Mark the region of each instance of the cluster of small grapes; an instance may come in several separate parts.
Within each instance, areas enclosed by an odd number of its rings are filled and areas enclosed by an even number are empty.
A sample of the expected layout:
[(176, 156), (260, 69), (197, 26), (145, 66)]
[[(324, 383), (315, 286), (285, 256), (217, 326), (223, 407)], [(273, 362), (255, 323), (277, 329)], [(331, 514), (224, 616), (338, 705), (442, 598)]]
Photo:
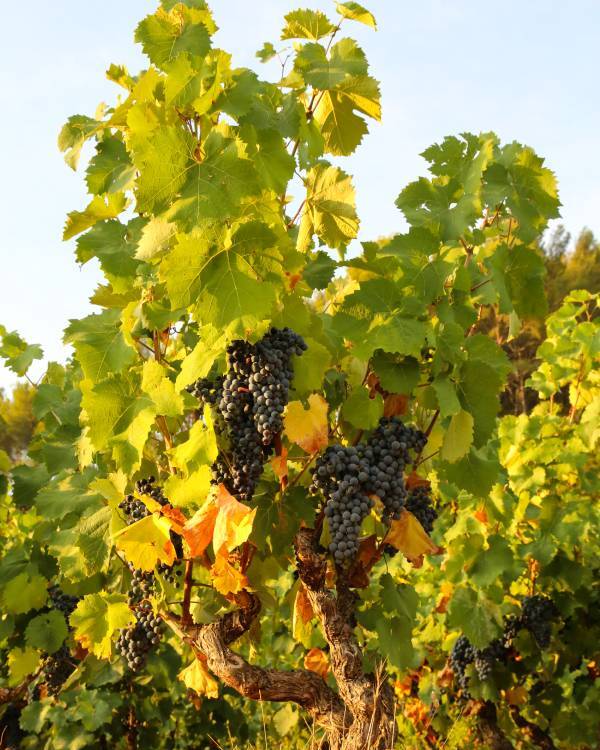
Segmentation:
[(79, 601), (79, 597), (65, 594), (56, 583), (48, 587), (48, 592), (51, 602), (52, 608), (53, 608), (61, 612), (67, 620), (76, 607)]
[(468, 677), (465, 672), (468, 665), (474, 663), (479, 679), (483, 681), (488, 680), (491, 676), (493, 668), (495, 662), (506, 662), (513, 641), (520, 630), (525, 629), (529, 630), (541, 648), (547, 648), (550, 643), (552, 622), (558, 618), (558, 611), (551, 599), (542, 594), (523, 598), (521, 614), (516, 616), (510, 616), (505, 619), (503, 635), (493, 641), (485, 648), (480, 650), (473, 647), (465, 636), (461, 635), (455, 643), (450, 656), (450, 662), (459, 684), (464, 693), (468, 696)]
[(213, 405), (223, 421), (229, 442), (229, 455), (220, 454), (213, 466), (213, 482), (224, 484), (232, 493), (245, 500), (251, 499), (270, 452), (274, 436), (282, 430), (282, 416), (288, 397), (289, 388), (293, 375), (291, 360), (293, 354), (299, 355), (307, 348), (302, 338), (288, 328), (280, 329), (273, 328), (255, 345), (243, 340), (235, 340), (227, 349), (228, 372), (214, 381), (204, 378), (189, 386), (187, 390), (205, 403)]
[(171, 565), (161, 562), (159, 562), (157, 566), (157, 572), (168, 582), (176, 588), (180, 588), (181, 584), (181, 579), (183, 575), (183, 569), (181, 564)]
[(149, 651), (160, 643), (162, 631), (162, 621), (154, 615), (151, 604), (143, 601), (135, 612), (136, 623), (122, 630), (117, 641), (117, 650), (127, 661), (129, 668), (138, 672), (145, 664)]
[(219, 376), (214, 380), (207, 378), (202, 378), (186, 388), (188, 392), (204, 403), (213, 406), (217, 404), (221, 397), (223, 386), (224, 376)]
[(417, 519), (427, 534), (431, 533), (433, 529), (434, 523), (438, 516), (437, 512), (433, 506), (433, 502), (429, 488), (425, 486), (419, 486), (409, 491), (406, 503), (406, 510), (410, 511)]
[(524, 598), (522, 603), (521, 618), (522, 627), (528, 630), (532, 635), (540, 648), (545, 649), (550, 645), (552, 630), (552, 623), (558, 619), (559, 613), (557, 608), (554, 603), (549, 597), (542, 595), (534, 595)]
[(421, 451), (427, 439), (423, 433), (402, 423), (397, 417), (381, 419), (379, 424), (366, 443), (355, 446), (332, 446), (317, 460), (310, 491), (321, 491), (326, 499), (325, 514), (328, 519), (332, 538), (329, 549), (337, 563), (341, 564), (353, 558), (358, 550), (358, 538), (362, 522), (374, 504), (372, 496), (377, 495), (383, 503), (385, 524), (399, 517), (406, 501), (407, 493), (402, 472), (410, 459), (409, 451)]
[(293, 378), (292, 355), (301, 356), (307, 348), (303, 338), (287, 327), (283, 329), (272, 328), (254, 347), (251, 356), (251, 374), (248, 381), (249, 389), (253, 399), (253, 411), (256, 427), (261, 437), (263, 445), (270, 446), (276, 434), (280, 433), (283, 427), (282, 418), (283, 412), (288, 401), (288, 391)]
[(63, 685), (76, 668), (76, 664), (72, 658), (68, 647), (64, 644), (53, 654), (49, 655), (44, 659), (40, 675), (40, 681), (45, 683), (48, 695), (56, 695), (60, 690)]
[(130, 563), (129, 568), (132, 575), (132, 579), (128, 593), (128, 602), (130, 606), (135, 606), (149, 599), (154, 591), (154, 585), (155, 581), (153, 571), (149, 572), (134, 568)]

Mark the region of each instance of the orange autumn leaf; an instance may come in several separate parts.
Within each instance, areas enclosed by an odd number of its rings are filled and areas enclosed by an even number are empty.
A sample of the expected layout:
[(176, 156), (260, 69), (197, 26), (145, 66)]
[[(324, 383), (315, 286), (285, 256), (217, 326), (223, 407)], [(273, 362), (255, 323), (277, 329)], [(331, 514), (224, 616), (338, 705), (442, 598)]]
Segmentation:
[(483, 524), (486, 525), (488, 524), (488, 516), (485, 509), (482, 505), (474, 514), (474, 517)]
[(217, 555), (223, 550), (230, 551), (244, 543), (250, 535), (257, 508), (252, 509), (236, 500), (227, 490), (224, 484), (219, 484), (215, 500), (218, 511), (214, 527), (213, 538), (213, 549)]
[(162, 505), (151, 496), (147, 494), (138, 494), (137, 492), (133, 495), (143, 503), (151, 513), (157, 513), (166, 517), (171, 520), (171, 528), (177, 533), (181, 535), (182, 531), (187, 519), (180, 509), (175, 508), (169, 504)]
[(401, 394), (390, 394), (384, 398), (384, 417), (400, 416), (407, 413), (408, 397)]
[(303, 623), (303, 624), (307, 624), (314, 618), (314, 613), (304, 585), (301, 583), (297, 592), (294, 604), (294, 619)]
[(526, 704), (528, 701), (528, 693), (526, 688), (522, 686), (517, 687), (505, 690), (505, 697), (508, 703), (511, 705), (517, 706)]
[(329, 669), (329, 662), (326, 653), (320, 649), (316, 648), (312, 648), (306, 653), (304, 660), (304, 667), (308, 670), (320, 675), (324, 679), (326, 679)]
[(366, 588), (369, 584), (369, 573), (374, 565), (381, 557), (381, 553), (378, 547), (376, 535), (371, 535), (359, 541), (359, 548), (358, 553), (348, 573), (349, 584), (356, 588)]
[(270, 462), (273, 470), (275, 474), (280, 481), (287, 478), (288, 474), (288, 468), (287, 464), (288, 450), (284, 446), (281, 450), (281, 454), (273, 457)]
[(291, 442), (295, 443), (308, 453), (315, 453), (328, 445), (328, 405), (324, 398), (317, 394), (311, 394), (308, 398), (309, 408), (305, 409), (301, 401), (295, 401), (288, 403), (284, 418), (285, 434)]
[(206, 549), (212, 540), (216, 521), (219, 510), (214, 504), (211, 499), (201, 508), (196, 512), (192, 518), (188, 520), (182, 530), (182, 535), (188, 545), (191, 557), (196, 557), (201, 555)]
[(290, 291), (294, 291), (295, 288), (299, 281), (303, 278), (301, 273), (297, 273), (295, 274), (287, 274), (290, 288)]
[(385, 539), (385, 543), (390, 545), (402, 552), (409, 561), (416, 567), (422, 566), (424, 554), (437, 554), (441, 551), (430, 538), (414, 515), (404, 509), (399, 519), (392, 522), (390, 529)]
[(248, 578), (227, 561), (225, 555), (218, 554), (211, 569), (212, 582), (215, 589), (224, 596), (238, 593), (248, 586)]

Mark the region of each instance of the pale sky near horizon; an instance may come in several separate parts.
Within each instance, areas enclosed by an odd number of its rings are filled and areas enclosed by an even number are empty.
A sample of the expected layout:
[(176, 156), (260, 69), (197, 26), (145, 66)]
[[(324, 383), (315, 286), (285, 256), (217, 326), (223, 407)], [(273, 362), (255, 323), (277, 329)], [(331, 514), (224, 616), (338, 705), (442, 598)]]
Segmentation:
[[(362, 0), (378, 19), (378, 32), (348, 22), (345, 33), (356, 38), (367, 53), (374, 75), (382, 82), (383, 124), (374, 126), (356, 155), (344, 161), (344, 168), (355, 176), (362, 240), (403, 230), (403, 219), (393, 202), (404, 185), (427, 171), (419, 153), (448, 134), (494, 130), (504, 141), (517, 140), (533, 147), (557, 174), (561, 192), (563, 224), (575, 237), (585, 225), (600, 235), (600, 171), (598, 77), (599, 0), (505, 0), (497, 4), (466, 0)], [(126, 64), (133, 73), (146, 65), (140, 50), (133, 42), (133, 30), (140, 19), (156, 7), (155, 0), (103, 0), (102, 4), (79, 0), (30, 0), (26, 3), (7, 3), (3, 11), (5, 33), (0, 54), (0, 84), (5, 104), (0, 124), (0, 202), (5, 214), (0, 240), (0, 322), (10, 330), (18, 330), (30, 343), (41, 343), (49, 359), (64, 360), (68, 352), (60, 342), (67, 320), (93, 312), (88, 300), (100, 276), (93, 264), (78, 268), (73, 255), (74, 243), (60, 241), (66, 212), (84, 207), (87, 199), (82, 170), (75, 174), (65, 165), (56, 145), (57, 132), (70, 114), (92, 114), (100, 101), (112, 102), (119, 89), (105, 79), (104, 72), (112, 62)], [(262, 69), (254, 54), (266, 40), (277, 41), (284, 13), (299, 6), (333, 12), (336, 4), (329, 0), (211, 0), (219, 30), (214, 43), (232, 53), (234, 65)], [(0, 367), (0, 388), (14, 384), (16, 376)], [(42, 365), (31, 370), (39, 376)]]

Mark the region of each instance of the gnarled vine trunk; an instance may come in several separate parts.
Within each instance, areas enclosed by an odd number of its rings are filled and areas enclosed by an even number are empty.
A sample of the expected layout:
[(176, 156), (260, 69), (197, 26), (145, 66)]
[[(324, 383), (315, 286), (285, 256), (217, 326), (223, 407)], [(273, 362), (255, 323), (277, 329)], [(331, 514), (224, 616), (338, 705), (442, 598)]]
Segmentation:
[(326, 588), (327, 559), (316, 550), (316, 532), (312, 529), (301, 529), (294, 542), (299, 575), (328, 644), (332, 670), (337, 686), (337, 693), (316, 673), (304, 669), (284, 670), (254, 666), (229, 647), (247, 631), (260, 611), (260, 600), (254, 593), (245, 592), (238, 598), (239, 608), (214, 623), (202, 626), (188, 626), (184, 628), (185, 636), (206, 658), (208, 668), (222, 681), (243, 696), (251, 699), (280, 702), (291, 701), (301, 706), (324, 732), (322, 747), (331, 750), (392, 750), (396, 737), (395, 706), (394, 693), (383, 668), (371, 675), (363, 671), (363, 655), (354, 633), (356, 596), (340, 575), (335, 591)]

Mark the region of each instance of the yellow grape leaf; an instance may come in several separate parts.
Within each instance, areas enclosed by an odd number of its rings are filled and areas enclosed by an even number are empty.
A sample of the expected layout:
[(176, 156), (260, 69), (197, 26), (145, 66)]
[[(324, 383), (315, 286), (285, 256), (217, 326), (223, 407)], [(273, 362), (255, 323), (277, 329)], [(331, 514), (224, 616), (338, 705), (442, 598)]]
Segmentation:
[(113, 634), (118, 630), (127, 627), (134, 619), (133, 614), (128, 605), (124, 595), (102, 592), (87, 595), (80, 601), (71, 616), (69, 622), (74, 631), (74, 636), (81, 646), (100, 658), (108, 659), (111, 655)]
[(183, 528), (182, 535), (188, 545), (191, 557), (196, 557), (201, 555), (206, 549), (212, 540), (217, 516), (219, 511), (211, 499), (191, 517)]
[(305, 409), (301, 401), (293, 401), (287, 405), (284, 419), (285, 433), (290, 441), (295, 443), (308, 453), (315, 453), (328, 445), (328, 405), (324, 398), (317, 394), (311, 394), (308, 398), (309, 408)]
[(178, 674), (178, 678), (183, 681), (187, 688), (201, 695), (211, 698), (218, 698), (219, 694), (219, 689), (217, 681), (213, 678), (199, 658), (195, 658), (192, 663)]
[(172, 522), (167, 518), (157, 513), (152, 514), (126, 527), (114, 535), (113, 539), (117, 548), (122, 551), (128, 561), (132, 563), (135, 568), (151, 572), (159, 561), (171, 566), (177, 556), (169, 533), (172, 527)]
[(215, 524), (213, 536), (213, 550), (217, 556), (224, 547), (229, 552), (239, 546), (249, 538), (257, 508), (252, 509), (236, 500), (221, 483), (218, 488), (215, 502), (218, 508), (218, 513)]
[(215, 562), (211, 569), (212, 581), (215, 589), (220, 593), (225, 596), (232, 594), (238, 593), (248, 586), (248, 580), (245, 575), (238, 571), (235, 567), (230, 564), (225, 556), (220, 554), (216, 556)]
[(41, 659), (41, 655), (39, 651), (30, 647), (20, 648), (15, 646), (8, 654), (7, 662), (9, 675), (8, 681), (8, 685), (12, 687), (19, 685), (23, 680), (27, 676), (34, 673), (38, 669)]
[(309, 670), (319, 675), (324, 679), (326, 679), (329, 669), (329, 662), (326, 653), (320, 649), (316, 648), (312, 648), (306, 653), (304, 660), (304, 667)]
[(408, 560), (416, 567), (421, 567), (424, 554), (438, 554), (440, 550), (429, 537), (415, 516), (410, 512), (403, 510), (399, 520), (392, 521), (390, 529), (384, 541), (403, 553)]

